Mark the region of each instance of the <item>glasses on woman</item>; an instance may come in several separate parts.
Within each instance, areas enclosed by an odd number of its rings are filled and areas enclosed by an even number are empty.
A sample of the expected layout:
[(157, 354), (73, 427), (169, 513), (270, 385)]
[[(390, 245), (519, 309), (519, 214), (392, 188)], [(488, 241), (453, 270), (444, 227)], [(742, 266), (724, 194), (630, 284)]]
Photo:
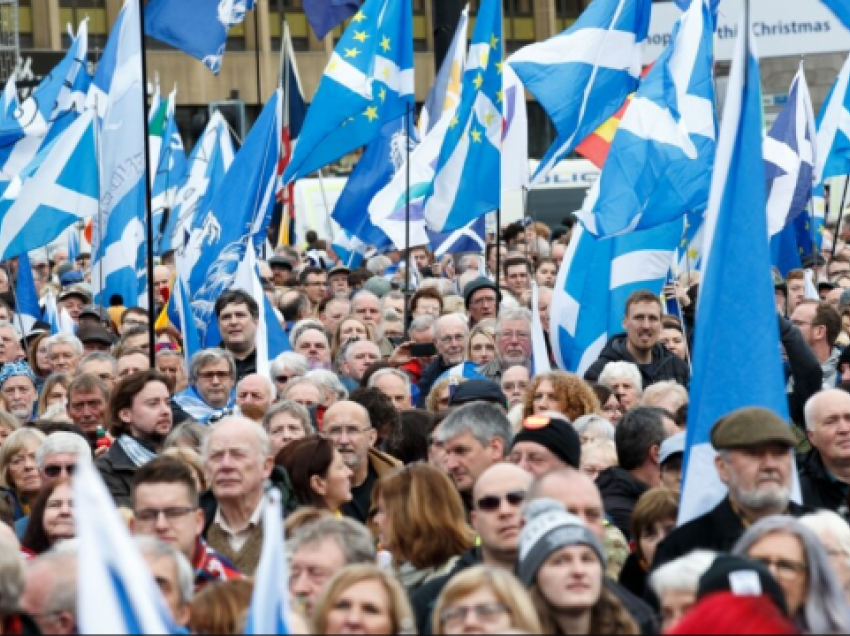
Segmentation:
[(466, 621), (468, 615), (473, 614), (483, 623), (493, 622), (505, 614), (510, 614), (509, 608), (503, 603), (485, 603), (468, 606), (457, 606), (446, 609), (441, 615), (441, 620), (444, 626), (449, 628), (461, 625)]
[(791, 581), (795, 581), (806, 573), (808, 568), (805, 563), (783, 558), (775, 559), (764, 557), (754, 557), (753, 561), (760, 563), (770, 570), (778, 580)]

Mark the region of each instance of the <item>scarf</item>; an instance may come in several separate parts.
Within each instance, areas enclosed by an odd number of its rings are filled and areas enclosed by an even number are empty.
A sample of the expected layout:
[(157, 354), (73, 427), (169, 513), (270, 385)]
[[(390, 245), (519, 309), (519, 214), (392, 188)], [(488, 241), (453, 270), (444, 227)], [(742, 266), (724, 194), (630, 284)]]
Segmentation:
[(138, 441), (128, 435), (123, 435), (119, 438), (118, 443), (127, 455), (130, 460), (138, 467), (142, 467), (151, 461), (157, 458), (157, 455), (144, 446)]
[(227, 405), (223, 408), (217, 409), (212, 407), (207, 404), (194, 387), (190, 385), (187, 389), (174, 397), (175, 403), (189, 415), (193, 419), (200, 423), (205, 424), (219, 420), (228, 415), (232, 412), (235, 405), (235, 391), (232, 392)]

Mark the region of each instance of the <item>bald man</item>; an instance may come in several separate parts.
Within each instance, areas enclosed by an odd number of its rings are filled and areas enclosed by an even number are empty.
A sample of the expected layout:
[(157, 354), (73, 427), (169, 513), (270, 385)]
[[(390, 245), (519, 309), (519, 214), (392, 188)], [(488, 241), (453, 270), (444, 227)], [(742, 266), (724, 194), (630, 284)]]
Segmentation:
[(483, 472), (473, 487), (471, 522), (474, 529), (480, 538), (480, 548), (475, 548), (464, 554), (450, 573), (425, 584), (416, 591), (411, 599), (420, 633), (430, 633), (431, 618), (436, 601), (446, 584), (458, 573), (470, 567), (482, 564), (512, 572), (518, 555), (518, 541), (523, 524), (522, 507), (533, 481), (532, 475), (512, 464), (500, 463), (492, 466)]
[(242, 379), (236, 387), (236, 402), (244, 416), (255, 421), (261, 421), (276, 397), (276, 389), (270, 380), (258, 374), (251, 374)]
[(380, 478), (401, 465), (398, 461), (374, 448), (377, 437), (377, 433), (371, 423), (369, 414), (365, 408), (356, 402), (348, 401), (340, 401), (331, 406), (324, 415), (322, 426), (323, 434), (331, 441), (342, 456), (345, 463), (353, 471), (352, 484), (352, 500), (341, 508), (341, 512), (346, 516), (357, 520), (365, 524), (369, 520), (373, 488)]
[(813, 449), (799, 464), (800, 481), (804, 505), (818, 509), (829, 509), (841, 515), (846, 521), (850, 521), (847, 500), (847, 492), (850, 487), (850, 394), (838, 389), (831, 389), (816, 394), (810, 398), (805, 407), (806, 432)]

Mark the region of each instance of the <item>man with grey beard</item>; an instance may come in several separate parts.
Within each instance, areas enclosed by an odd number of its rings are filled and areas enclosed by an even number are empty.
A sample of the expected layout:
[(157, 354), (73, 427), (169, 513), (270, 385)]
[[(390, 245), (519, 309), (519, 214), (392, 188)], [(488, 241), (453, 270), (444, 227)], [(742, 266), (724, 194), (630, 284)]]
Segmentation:
[(531, 328), (532, 319), (531, 312), (525, 308), (514, 308), (501, 311), (497, 320), (495, 329), (496, 351), (496, 357), (479, 371), (487, 378), (500, 384), (503, 373), (512, 367), (520, 366), (530, 370), (532, 351)]
[(792, 453), (796, 440), (788, 424), (772, 411), (759, 408), (746, 408), (727, 415), (714, 424), (711, 434), (711, 444), (718, 453), (715, 462), (715, 467), (721, 480), (728, 487), (728, 496), (710, 512), (676, 529), (658, 546), (652, 566), (653, 570), (699, 548), (729, 553), (747, 527), (768, 516), (785, 514), (798, 517), (810, 511), (790, 501), (793, 473)]

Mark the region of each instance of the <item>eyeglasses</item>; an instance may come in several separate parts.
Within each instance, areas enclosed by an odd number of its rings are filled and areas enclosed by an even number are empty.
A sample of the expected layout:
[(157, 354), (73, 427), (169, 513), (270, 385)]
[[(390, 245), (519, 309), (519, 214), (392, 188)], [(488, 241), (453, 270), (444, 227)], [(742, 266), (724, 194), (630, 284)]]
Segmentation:
[(373, 428), (369, 427), (362, 429), (356, 426), (334, 426), (323, 431), (323, 434), (330, 439), (340, 439), (347, 435), (350, 438), (354, 438), (364, 434)]
[(135, 514), (136, 521), (149, 524), (157, 522), (161, 515), (165, 516), (166, 520), (170, 522), (176, 521), (190, 514), (197, 509), (194, 507), (171, 507), (163, 509), (146, 509), (139, 511)]
[(524, 331), (503, 331), (505, 332), (498, 333), (497, 337), (501, 339), (510, 340), (516, 339), (519, 340), (527, 340), (531, 338), (530, 332)]
[(205, 380), (227, 380), (231, 378), (231, 373), (228, 371), (207, 371), (205, 372), (201, 372), (198, 374), (200, 379)]
[(504, 496), (494, 495), (484, 496), (477, 501), (477, 508), (482, 511), (487, 512), (494, 512), (500, 509), (502, 503), (505, 499), (512, 507), (516, 508), (522, 505), (525, 500), (527, 495), (527, 491), (514, 491), (506, 493)]
[(806, 326), (813, 326), (814, 324), (815, 323), (805, 321), (797, 320), (796, 321), (792, 320), (792, 324), (797, 327)]
[(441, 614), (440, 618), (444, 626), (459, 625), (466, 621), (468, 615), (473, 614), (483, 622), (492, 622), (500, 616), (510, 612), (509, 608), (505, 605), (501, 603), (483, 603), (478, 605), (468, 606), (458, 606), (447, 609)]
[(43, 471), (46, 476), (51, 479), (58, 478), (64, 472), (70, 477), (74, 475), (77, 467), (74, 463), (70, 465), (48, 465), (44, 467)]
[(786, 559), (772, 559), (765, 557), (754, 557), (752, 560), (761, 564), (768, 568), (775, 576), (778, 580), (795, 581), (801, 576), (805, 574), (808, 568), (806, 564)]
[(458, 334), (453, 336), (448, 335), (440, 338), (439, 341), (441, 344), (448, 345), (454, 342), (463, 343), (466, 337), (466, 336), (462, 334)]

